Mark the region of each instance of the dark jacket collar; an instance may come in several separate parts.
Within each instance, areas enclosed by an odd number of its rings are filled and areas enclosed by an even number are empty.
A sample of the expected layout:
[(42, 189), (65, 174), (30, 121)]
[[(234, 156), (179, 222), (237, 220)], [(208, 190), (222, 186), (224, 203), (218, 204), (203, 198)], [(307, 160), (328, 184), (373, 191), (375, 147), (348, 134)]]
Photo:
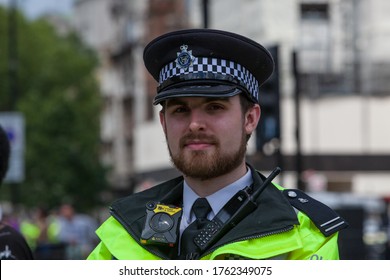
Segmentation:
[[(298, 223), (296, 214), (290, 204), (278, 189), (272, 185), (268, 185), (257, 200), (258, 207), (235, 227), (231, 230), (218, 242), (212, 247), (217, 247), (227, 243), (256, 237), (265, 235), (290, 227)], [(164, 204), (181, 206), (182, 202), (183, 186), (183, 177), (181, 176), (165, 182), (145, 191), (120, 199), (114, 202), (111, 207), (111, 213), (123, 226), (135, 240), (139, 241), (146, 217), (146, 202), (153, 201)], [(254, 189), (259, 188), (265, 177), (248, 164), (252, 171)], [(152, 246), (153, 251), (160, 251), (164, 254), (170, 251), (160, 247)]]

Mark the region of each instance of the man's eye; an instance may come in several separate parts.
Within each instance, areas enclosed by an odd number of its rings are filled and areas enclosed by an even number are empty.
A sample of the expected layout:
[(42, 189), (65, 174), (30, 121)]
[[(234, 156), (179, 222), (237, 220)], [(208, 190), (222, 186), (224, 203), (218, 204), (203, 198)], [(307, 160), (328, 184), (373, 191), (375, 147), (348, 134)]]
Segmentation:
[(208, 109), (213, 111), (218, 110), (222, 110), (224, 107), (222, 105), (218, 104), (210, 104), (208, 107)]
[(188, 111), (189, 110), (185, 107), (177, 107), (173, 109), (172, 112), (175, 113), (183, 113)]

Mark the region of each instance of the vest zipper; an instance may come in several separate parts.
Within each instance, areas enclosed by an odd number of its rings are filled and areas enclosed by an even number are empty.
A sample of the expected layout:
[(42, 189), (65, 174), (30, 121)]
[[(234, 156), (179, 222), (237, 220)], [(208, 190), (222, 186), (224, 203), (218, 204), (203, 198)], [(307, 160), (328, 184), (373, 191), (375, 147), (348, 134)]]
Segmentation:
[(201, 254), (200, 258), (209, 254), (222, 247), (233, 243), (247, 240), (252, 239), (257, 239), (262, 238), (273, 235), (280, 234), (293, 230), (294, 226), (287, 226), (287, 227), (277, 230), (261, 234), (257, 235), (254, 235), (237, 239), (234, 240), (227, 243), (224, 243), (215, 247), (211, 247), (208, 251), (207, 249), (203, 254)]
[[(227, 243), (220, 244), (219, 246), (213, 247), (212, 247), (208, 250), (207, 250), (199, 256), (199, 254), (188, 256), (187, 256), (186, 260), (191, 260), (198, 259), (211, 253), (217, 249), (232, 243), (243, 241), (251, 239), (256, 239), (266, 237), (272, 235), (284, 233), (289, 231), (293, 229), (295, 227), (293, 226), (287, 226), (287, 227), (277, 230), (257, 235), (254, 235), (246, 237), (236, 239)], [(166, 256), (157, 251), (154, 250), (149, 247), (145, 246), (138, 241), (135, 237), (129, 228), (125, 227), (127, 231), (133, 239), (142, 247), (149, 252), (153, 254), (162, 259), (169, 260)], [(116, 212), (114, 209), (110, 208), (110, 212), (122, 225), (126, 225), (126, 224)]]

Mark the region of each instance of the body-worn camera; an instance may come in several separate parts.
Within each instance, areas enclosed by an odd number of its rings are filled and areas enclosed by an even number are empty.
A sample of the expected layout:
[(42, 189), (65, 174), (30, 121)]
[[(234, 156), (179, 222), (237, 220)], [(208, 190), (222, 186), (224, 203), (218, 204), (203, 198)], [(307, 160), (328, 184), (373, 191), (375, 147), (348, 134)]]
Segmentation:
[(146, 211), (147, 215), (145, 225), (141, 235), (141, 243), (146, 244), (150, 244), (167, 245), (173, 247), (177, 241), (178, 231), (178, 227), (180, 223), (180, 219), (182, 214), (182, 208), (175, 206), (162, 204), (151, 201), (146, 204)]

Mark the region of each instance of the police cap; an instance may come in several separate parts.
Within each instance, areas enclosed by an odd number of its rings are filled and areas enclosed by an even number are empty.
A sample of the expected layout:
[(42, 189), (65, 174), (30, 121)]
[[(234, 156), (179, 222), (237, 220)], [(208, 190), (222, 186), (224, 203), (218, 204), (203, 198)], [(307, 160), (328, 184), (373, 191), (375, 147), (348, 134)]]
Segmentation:
[(229, 32), (210, 29), (189, 29), (171, 32), (156, 38), (145, 47), (143, 57), (146, 68), (158, 83), (157, 94), (154, 100), (154, 105), (158, 104), (167, 99), (177, 97), (229, 97), (243, 92), (252, 102), (259, 103), (259, 88), (272, 74), (274, 67), (274, 62), (272, 56), (263, 46), (252, 40), (243, 36)]

